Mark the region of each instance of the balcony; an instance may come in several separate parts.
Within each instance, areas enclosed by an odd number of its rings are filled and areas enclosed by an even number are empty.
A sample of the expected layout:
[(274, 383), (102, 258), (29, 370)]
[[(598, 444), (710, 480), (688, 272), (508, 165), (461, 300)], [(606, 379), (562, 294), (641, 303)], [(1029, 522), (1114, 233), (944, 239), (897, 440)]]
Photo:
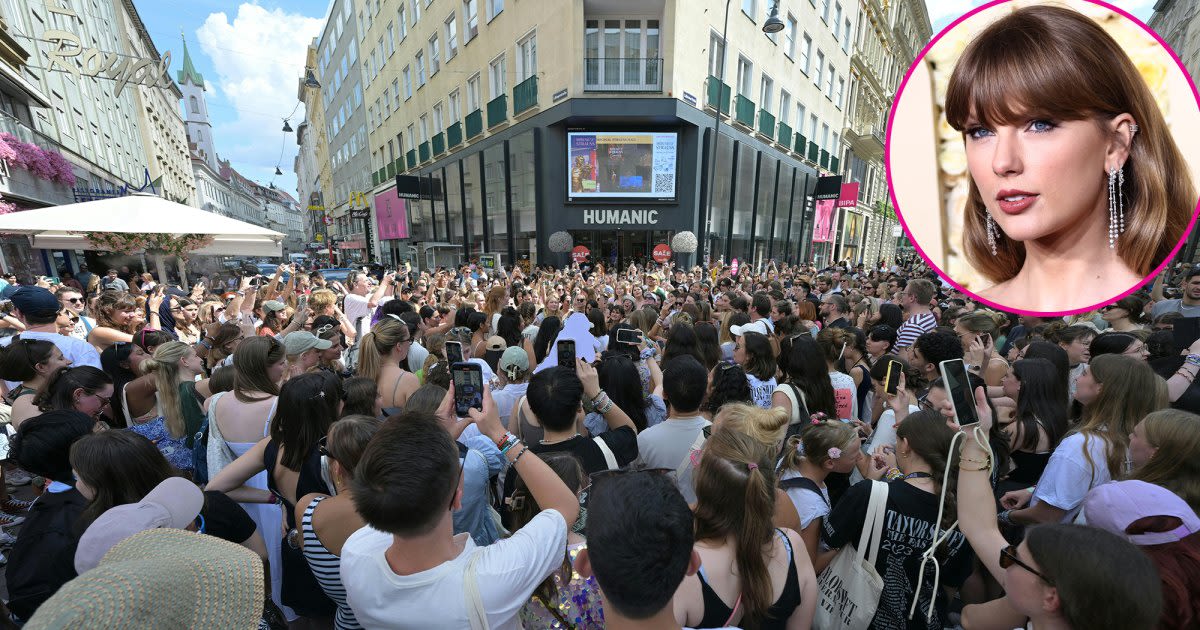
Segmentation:
[(453, 148), (463, 143), (463, 131), (461, 122), (456, 122), (447, 128), (446, 132), (447, 143), (449, 148)]
[[(0, 164), (0, 193), (12, 194), (49, 205), (65, 205), (79, 200), (73, 196), (71, 188), (56, 181), (46, 180), (32, 174), (29, 170)], [(51, 138), (27, 126), (23, 122), (7, 113), (0, 110), (0, 132), (10, 133), (19, 140), (36, 145), (41, 149), (61, 152), (59, 144)], [(20, 205), (26, 206), (22, 201)]]
[(483, 133), (483, 124), (482, 111), (477, 109), (466, 116), (466, 138), (472, 138)]
[(830, 170), (836, 173), (839, 171), (839, 159), (834, 156), (830, 156)]
[(736, 96), (735, 107), (735, 122), (744, 126), (752, 129), (754, 125), (755, 113), (755, 103), (746, 97), (740, 94)]
[(585, 58), (585, 91), (610, 92), (662, 92), (662, 58), (657, 58)]
[(758, 132), (762, 135), (768, 138), (773, 138), (775, 134), (776, 119), (771, 113), (764, 109), (761, 109), (758, 115)]
[(380, 183), (379, 178), (379, 172), (377, 171), (372, 173), (372, 186), (376, 186)]
[(389, 163), (386, 167), (386, 176), (385, 182), (387, 178), (388, 179), (394, 178), (396, 173), (395, 169), (394, 163)]
[(793, 147), (793, 151), (797, 154), (803, 157), (805, 153), (807, 142), (806, 137), (801, 133), (796, 133)]
[(822, 168), (829, 169), (829, 161), (830, 155), (827, 150), (821, 150), (819, 163)]
[(538, 91), (537, 76), (533, 75), (515, 86), (513, 90), (513, 96), (514, 102), (513, 113), (514, 117), (519, 115), (538, 105)]
[(432, 141), (432, 150), (434, 155), (439, 155), (445, 152), (446, 148), (445, 137), (443, 133), (438, 133), (433, 136)]
[(429, 142), (422, 142), (418, 147), (419, 162), (424, 163), (430, 159), (430, 146)]
[(407, 166), (409, 170), (415, 169), (418, 163), (417, 155), (417, 151), (414, 149), (412, 149), (407, 152), (406, 157)]
[(731, 91), (731, 87), (718, 80), (715, 76), (710, 75), (707, 80), (706, 85), (706, 107), (713, 109), (717, 108), (716, 104), (719, 99), (720, 105), (720, 112), (728, 116), (730, 109)]
[(395, 173), (398, 174), (403, 173), (406, 169), (406, 162), (405, 157), (402, 155), (396, 159), (393, 164), (394, 165)]
[(852, 151), (867, 159), (881, 159), (884, 154), (884, 139), (883, 134), (876, 125), (864, 124), (862, 125), (853, 125), (845, 128), (843, 135)]
[(487, 103), (487, 121), (489, 129), (507, 121), (507, 94), (502, 94)]
[(820, 149), (818, 145), (814, 142), (810, 142), (808, 145), (808, 151), (807, 158), (810, 162), (817, 163), (819, 159)]
[(777, 142), (785, 148), (790, 148), (792, 142), (793, 132), (790, 126), (780, 121), (777, 128)]

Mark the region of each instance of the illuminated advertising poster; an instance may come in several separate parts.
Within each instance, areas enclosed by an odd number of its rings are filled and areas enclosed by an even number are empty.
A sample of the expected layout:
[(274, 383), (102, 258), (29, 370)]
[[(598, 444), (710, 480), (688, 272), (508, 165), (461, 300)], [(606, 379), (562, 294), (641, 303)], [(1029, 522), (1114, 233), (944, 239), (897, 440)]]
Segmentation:
[(659, 133), (569, 132), (568, 137), (568, 200), (606, 199), (650, 199), (669, 200), (675, 198), (675, 191), (678, 133)]
[(813, 235), (813, 242), (830, 242), (834, 241), (833, 234), (834, 213), (841, 191), (841, 176), (827, 176), (819, 178), (815, 192), (815, 217)]

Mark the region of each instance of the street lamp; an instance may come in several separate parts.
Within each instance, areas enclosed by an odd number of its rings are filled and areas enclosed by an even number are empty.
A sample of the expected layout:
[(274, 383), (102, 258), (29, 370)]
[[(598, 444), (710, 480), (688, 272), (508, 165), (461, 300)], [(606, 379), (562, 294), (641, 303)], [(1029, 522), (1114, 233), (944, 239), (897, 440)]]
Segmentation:
[(284, 119), (282, 131), (285, 133), (289, 133), (293, 131), (293, 130), (289, 123), (289, 119)]
[(321, 86), (320, 82), (316, 79), (311, 69), (306, 69), (306, 78), (304, 83), (305, 87), (310, 88), (319, 89)]
[[(718, 77), (717, 102), (714, 108), (714, 132), (711, 153), (708, 189), (709, 194), (708, 205), (708, 215), (712, 216), (715, 193), (715, 178), (721, 109), (721, 93), (723, 88), (726, 62), (728, 21), (731, 0), (726, 1), (723, 28), (721, 38), (721, 50), (719, 62)], [(779, 0), (774, 0), (767, 19), (764, 23), (762, 29), (764, 33), (771, 34), (776, 33), (784, 29), (786, 25), (778, 18)], [(710, 231), (706, 229), (704, 249), (706, 262), (711, 258), (710, 244), (712, 237)], [(710, 226), (709, 218), (706, 218), (706, 227)], [(729, 247), (732, 239), (725, 246)]]

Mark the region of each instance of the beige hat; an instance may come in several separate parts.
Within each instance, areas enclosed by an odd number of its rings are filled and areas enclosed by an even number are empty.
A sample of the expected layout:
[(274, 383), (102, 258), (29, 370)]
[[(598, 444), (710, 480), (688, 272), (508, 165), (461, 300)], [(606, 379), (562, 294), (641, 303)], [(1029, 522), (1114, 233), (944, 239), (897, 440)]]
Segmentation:
[(30, 630), (73, 628), (135, 628), (148, 630), (190, 628), (256, 629), (263, 613), (265, 594), (263, 563), (257, 555), (244, 547), (212, 536), (178, 529), (152, 529), (133, 535), (112, 548), (94, 569), (68, 582), (40, 607), (25, 627)]
[(505, 339), (497, 335), (487, 338), (485, 345), (486, 350), (503, 352), (507, 349), (507, 345)]

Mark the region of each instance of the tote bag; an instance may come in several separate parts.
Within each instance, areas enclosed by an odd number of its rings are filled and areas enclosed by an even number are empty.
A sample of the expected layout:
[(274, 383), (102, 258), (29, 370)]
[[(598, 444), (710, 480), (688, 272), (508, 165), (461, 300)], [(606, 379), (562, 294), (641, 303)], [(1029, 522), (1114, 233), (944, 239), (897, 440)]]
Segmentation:
[(818, 579), (820, 599), (813, 625), (817, 630), (859, 630), (869, 627), (875, 614), (883, 587), (883, 581), (875, 568), (885, 515), (888, 487), (886, 483), (874, 481), (862, 533), (855, 549), (844, 545)]

